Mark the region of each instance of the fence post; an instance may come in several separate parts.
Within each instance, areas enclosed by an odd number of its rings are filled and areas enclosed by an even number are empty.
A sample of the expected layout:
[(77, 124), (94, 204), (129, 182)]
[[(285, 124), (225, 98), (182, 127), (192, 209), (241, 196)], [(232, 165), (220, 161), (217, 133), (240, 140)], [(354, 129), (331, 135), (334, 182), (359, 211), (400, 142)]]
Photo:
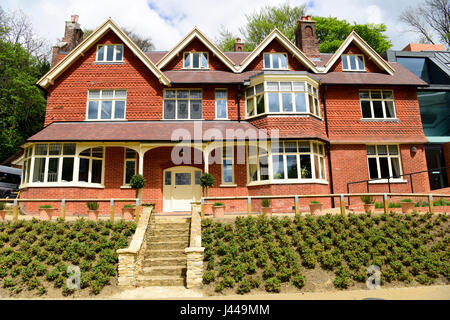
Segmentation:
[(386, 213), (388, 213), (388, 205), (389, 205), (388, 201), (388, 197), (386, 193), (385, 193), (383, 197), (383, 201), (384, 213), (388, 214)]
[(205, 213), (204, 211), (205, 201), (203, 197), (201, 199), (201, 220), (204, 220)]
[(252, 208), (251, 203), (251, 197), (248, 197), (248, 214), (250, 217)]
[(433, 214), (433, 195), (431, 194), (429, 194), (429, 213), (432, 214)]
[(345, 213), (345, 199), (343, 194), (341, 194), (340, 197), (340, 212), (343, 216)]
[(298, 195), (295, 195), (295, 214), (298, 215), (299, 213), (299, 200)]
[(139, 198), (137, 198), (136, 201), (136, 210), (135, 215), (136, 213), (136, 217), (135, 219), (137, 224), (139, 222), (140, 214), (140, 207)]
[(66, 213), (66, 206), (65, 199), (62, 199), (61, 202), (61, 218), (64, 222), (65, 221)]
[(17, 199), (14, 199), (13, 206), (13, 220), (15, 223), (18, 219), (19, 210), (18, 209), (18, 203)]
[(114, 222), (115, 216), (115, 210), (114, 199), (110, 199), (110, 221), (113, 222)]

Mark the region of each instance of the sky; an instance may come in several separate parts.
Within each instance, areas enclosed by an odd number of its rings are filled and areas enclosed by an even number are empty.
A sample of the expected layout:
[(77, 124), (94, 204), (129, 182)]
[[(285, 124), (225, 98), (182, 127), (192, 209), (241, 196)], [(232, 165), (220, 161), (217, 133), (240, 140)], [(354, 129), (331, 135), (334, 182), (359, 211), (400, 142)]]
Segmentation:
[(387, 25), (387, 34), (393, 43), (392, 49), (401, 50), (409, 43), (418, 41), (418, 35), (407, 31), (408, 27), (399, 21), (398, 17), (403, 10), (409, 6), (417, 6), (422, 0), (286, 0), (183, 0), (66, 0), (2, 0), (0, 5), (5, 10), (22, 9), (30, 18), (37, 33), (50, 41), (53, 46), (64, 33), (64, 21), (69, 20), (72, 14), (78, 14), (82, 28), (97, 29), (109, 16), (120, 26), (152, 39), (156, 50), (169, 50), (175, 45), (196, 25), (212, 41), (218, 37), (221, 24), (234, 33), (238, 32), (239, 27), (245, 25), (245, 15), (253, 13), (266, 5), (276, 5), (288, 2), (292, 6), (307, 3), (307, 13), (311, 15), (324, 16), (332, 16), (352, 22), (363, 23), (383, 23)]

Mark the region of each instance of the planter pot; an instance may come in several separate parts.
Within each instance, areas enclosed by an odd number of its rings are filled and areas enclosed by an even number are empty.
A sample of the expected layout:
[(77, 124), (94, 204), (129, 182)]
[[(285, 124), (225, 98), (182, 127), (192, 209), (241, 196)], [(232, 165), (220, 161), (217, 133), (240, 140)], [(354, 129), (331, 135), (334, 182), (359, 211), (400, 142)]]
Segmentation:
[(271, 217), (272, 215), (272, 207), (262, 207), (262, 212), (264, 216)]
[(406, 213), (407, 214), (412, 213), (415, 207), (415, 203), (413, 202), (400, 202), (402, 211), (402, 213)]
[(55, 208), (49, 208), (41, 209), (40, 207), (39, 212), (39, 219), (42, 220), (51, 220), (53, 215), (54, 215)]
[(99, 211), (97, 210), (88, 210), (88, 220), (90, 220), (97, 221), (98, 219)]
[(6, 210), (0, 210), (0, 221), (4, 221), (5, 220)]
[(216, 218), (220, 218), (224, 217), (224, 212), (225, 206), (212, 206), (213, 217)]
[(366, 213), (373, 213), (375, 210), (375, 204), (364, 204), (364, 209)]
[(317, 215), (321, 213), (322, 208), (322, 204), (320, 203), (316, 204), (309, 204), (310, 210), (311, 215)]
[(134, 220), (135, 212), (135, 208), (122, 208), (122, 218), (125, 220)]

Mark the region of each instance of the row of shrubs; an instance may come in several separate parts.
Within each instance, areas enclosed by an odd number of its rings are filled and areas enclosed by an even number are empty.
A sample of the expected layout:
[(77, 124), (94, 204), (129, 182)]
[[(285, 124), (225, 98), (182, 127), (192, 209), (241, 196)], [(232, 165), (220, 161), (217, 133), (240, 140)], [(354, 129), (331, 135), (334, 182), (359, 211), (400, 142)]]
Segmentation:
[(267, 292), (279, 292), (283, 283), (302, 288), (308, 280), (304, 275), (303, 268), (312, 269), (321, 268), (335, 273), (334, 287), (344, 289), (356, 282), (365, 282), (368, 276), (366, 272), (368, 266), (375, 265), (381, 267), (381, 284), (394, 281), (409, 282), (415, 281), (422, 284), (432, 284), (437, 277), (448, 276), (450, 269), (448, 215), (415, 214), (397, 214), (393, 212), (389, 214), (375, 215), (368, 214), (354, 215), (295, 216), (295, 218), (268, 218), (263, 216), (242, 218), (238, 217), (234, 224), (225, 224), (207, 219), (202, 222), (202, 240), (205, 251), (204, 255), (206, 269), (203, 276), (204, 284), (213, 284), (216, 292), (221, 292), (227, 288), (234, 288), (237, 293), (243, 294), (263, 285)]

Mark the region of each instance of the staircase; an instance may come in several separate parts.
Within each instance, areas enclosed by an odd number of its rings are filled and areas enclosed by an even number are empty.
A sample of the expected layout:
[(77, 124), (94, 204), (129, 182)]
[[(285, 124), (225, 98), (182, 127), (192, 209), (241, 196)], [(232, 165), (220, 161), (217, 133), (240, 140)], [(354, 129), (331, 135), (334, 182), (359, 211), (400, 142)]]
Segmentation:
[(138, 286), (184, 286), (186, 281), (186, 261), (185, 248), (189, 246), (190, 228), (190, 217), (164, 216), (157, 216), (153, 215), (149, 224), (149, 232), (146, 238), (146, 247), (141, 269), (136, 278)]

